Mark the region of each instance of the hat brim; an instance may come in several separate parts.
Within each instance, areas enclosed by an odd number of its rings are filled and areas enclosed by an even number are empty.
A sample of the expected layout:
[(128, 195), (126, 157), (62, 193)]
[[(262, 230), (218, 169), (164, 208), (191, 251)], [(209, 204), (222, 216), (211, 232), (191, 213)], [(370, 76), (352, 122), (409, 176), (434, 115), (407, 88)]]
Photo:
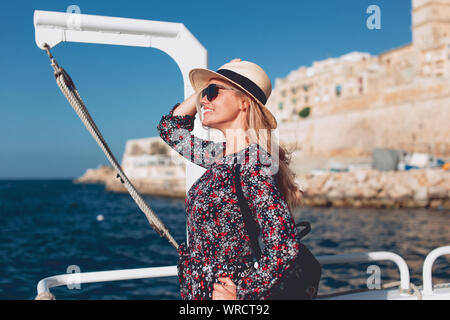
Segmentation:
[(206, 87), (210, 80), (214, 78), (218, 78), (231, 83), (238, 87), (252, 97), (253, 97), (260, 107), (264, 115), (269, 122), (273, 130), (277, 127), (277, 123), (276, 119), (267, 107), (260, 101), (251, 93), (239, 84), (224, 76), (216, 72), (212, 71), (208, 69), (198, 68), (194, 68), (189, 73), (189, 79), (193, 88), (195, 92), (198, 92)]

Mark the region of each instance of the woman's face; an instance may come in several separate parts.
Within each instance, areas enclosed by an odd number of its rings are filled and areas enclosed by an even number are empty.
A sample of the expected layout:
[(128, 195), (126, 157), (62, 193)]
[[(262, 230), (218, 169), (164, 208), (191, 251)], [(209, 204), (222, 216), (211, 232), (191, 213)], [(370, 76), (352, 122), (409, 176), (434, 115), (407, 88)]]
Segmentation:
[(216, 84), (222, 87), (226, 87), (228, 89), (219, 88), (217, 97), (211, 101), (208, 100), (206, 95), (200, 99), (203, 109), (203, 119), (202, 124), (207, 127), (219, 129), (224, 133), (226, 129), (237, 129), (242, 127), (240, 113), (243, 107), (243, 98), (239, 94), (239, 93), (232, 89), (232, 85), (225, 81), (220, 79), (211, 79), (207, 85)]

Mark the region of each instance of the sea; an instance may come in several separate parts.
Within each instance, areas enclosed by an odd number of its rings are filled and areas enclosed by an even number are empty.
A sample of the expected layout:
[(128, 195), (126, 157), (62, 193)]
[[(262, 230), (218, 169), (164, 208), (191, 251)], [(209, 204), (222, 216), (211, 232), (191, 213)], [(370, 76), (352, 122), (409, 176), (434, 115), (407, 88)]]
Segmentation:
[[(145, 216), (127, 193), (113, 193), (106, 191), (103, 184), (75, 184), (70, 180), (1, 180), (0, 188), (0, 300), (33, 300), (36, 296), (38, 282), (43, 278), (75, 271), (87, 272), (177, 265), (177, 252), (168, 242), (152, 230)], [(417, 286), (422, 285), (422, 267), (425, 256), (434, 248), (450, 244), (450, 214), (449, 210), (407, 209), (392, 210), (333, 208), (309, 208), (304, 207), (293, 212), (295, 221), (309, 221), (313, 230), (302, 241), (316, 255), (327, 255), (360, 252), (391, 251), (403, 257), (408, 264), (412, 282)], [(135, 300), (158, 299), (165, 300), (180, 299), (177, 276), (163, 278), (106, 282), (56, 287), (51, 290), (58, 300)], [(319, 295), (355, 289), (367, 289), (370, 276), (372, 280), (375, 268), (382, 284), (399, 281), (399, 273), (395, 263), (383, 262), (337, 264), (323, 266)], [(143, 196), (147, 203), (166, 225), (178, 244), (185, 241), (186, 229), (185, 225), (184, 200), (149, 196)], [(447, 255), (436, 260), (433, 270), (433, 283), (450, 282), (450, 260)]]

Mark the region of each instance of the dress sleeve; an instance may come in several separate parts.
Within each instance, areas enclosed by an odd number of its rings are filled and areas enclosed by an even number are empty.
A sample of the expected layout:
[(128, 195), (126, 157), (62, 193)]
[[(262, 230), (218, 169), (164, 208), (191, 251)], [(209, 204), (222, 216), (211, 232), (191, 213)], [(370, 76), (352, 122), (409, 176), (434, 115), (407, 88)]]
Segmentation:
[(251, 212), (255, 215), (260, 226), (263, 243), (262, 254), (258, 261), (258, 267), (248, 269), (244, 272), (243, 277), (237, 286), (237, 300), (248, 300), (265, 299), (268, 295), (272, 286), (276, 285), (283, 273), (290, 265), (296, 257), (299, 251), (299, 243), (296, 237), (295, 223), (291, 213), (275, 182), (275, 175), (271, 175), (261, 172), (263, 165), (257, 164), (245, 169), (243, 168), (241, 172), (241, 184), (244, 196), (248, 203)]
[(222, 156), (225, 145), (225, 143), (218, 143), (211, 141), (201, 139), (190, 133), (194, 127), (195, 116), (186, 115), (182, 116), (174, 116), (173, 112), (181, 103), (177, 103), (171, 110), (169, 114), (163, 116), (157, 127), (161, 138), (172, 148), (186, 159), (207, 169), (214, 161), (217, 156)]

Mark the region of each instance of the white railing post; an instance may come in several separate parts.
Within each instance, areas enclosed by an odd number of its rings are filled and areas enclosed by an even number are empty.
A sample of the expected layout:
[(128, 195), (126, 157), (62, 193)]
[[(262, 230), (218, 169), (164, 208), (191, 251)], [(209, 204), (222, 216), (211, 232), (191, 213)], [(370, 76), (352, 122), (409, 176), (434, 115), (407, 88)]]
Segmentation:
[(143, 268), (95, 272), (62, 274), (45, 278), (39, 281), (37, 288), (38, 295), (45, 292), (50, 292), (50, 288), (66, 285), (70, 285), (86, 283), (128, 280), (153, 278), (164, 277), (177, 276), (177, 266), (167, 266), (165, 267), (159, 267)]
[(341, 254), (337, 255), (321, 256), (316, 257), (320, 263), (324, 265), (329, 264), (360, 262), (382, 261), (384, 260), (391, 261), (395, 263), (399, 269), (400, 273), (400, 293), (403, 295), (407, 295), (410, 290), (410, 279), (409, 270), (408, 266), (405, 261), (402, 257), (392, 252), (381, 251), (379, 252), (359, 253)]
[(445, 246), (434, 249), (427, 256), (424, 261), (423, 268), (423, 294), (426, 295), (433, 295), (432, 272), (432, 268), (434, 263), (437, 258), (443, 255), (447, 255), (450, 254), (450, 246)]

